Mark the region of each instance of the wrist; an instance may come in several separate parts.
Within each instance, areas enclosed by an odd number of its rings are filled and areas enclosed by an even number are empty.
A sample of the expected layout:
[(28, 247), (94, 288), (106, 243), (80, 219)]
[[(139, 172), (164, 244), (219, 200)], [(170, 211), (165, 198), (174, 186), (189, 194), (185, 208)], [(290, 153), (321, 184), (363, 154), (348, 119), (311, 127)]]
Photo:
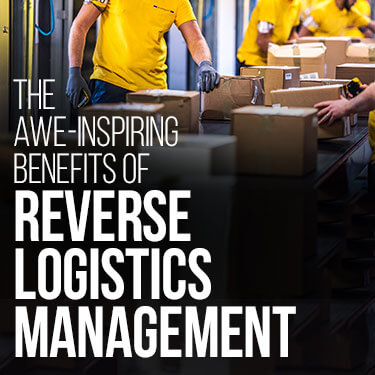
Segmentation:
[(345, 116), (349, 116), (352, 112), (352, 104), (350, 100), (348, 100), (345, 102), (344, 109), (344, 114)]
[(74, 67), (70, 67), (69, 70), (69, 74), (81, 74), (81, 67), (79, 66), (72, 66)]
[(203, 67), (201, 66), (207, 65), (212, 66), (212, 62), (208, 60), (204, 60), (200, 62), (199, 67)]

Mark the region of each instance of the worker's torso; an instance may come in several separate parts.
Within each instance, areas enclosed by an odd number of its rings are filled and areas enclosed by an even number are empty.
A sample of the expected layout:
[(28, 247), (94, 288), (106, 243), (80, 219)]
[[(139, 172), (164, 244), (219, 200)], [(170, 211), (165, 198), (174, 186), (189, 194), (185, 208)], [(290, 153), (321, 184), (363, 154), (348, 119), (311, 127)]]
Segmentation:
[(320, 3), (313, 9), (311, 13), (314, 19), (316, 19), (318, 23), (318, 28), (314, 34), (316, 36), (344, 36), (347, 29), (353, 22), (354, 17), (352, 11), (347, 11), (346, 9), (340, 10), (337, 6), (335, 0), (328, 0)]
[[(371, 7), (368, 1), (366, 0), (358, 0), (354, 6), (360, 13), (365, 15), (370, 18), (371, 12)], [(346, 30), (345, 32), (345, 36), (358, 37), (364, 37), (364, 35), (359, 28), (356, 27), (352, 25), (349, 25)]]
[[(165, 71), (167, 67), (165, 63), (167, 54), (167, 46), (163, 35), (169, 30), (178, 17), (188, 20), (194, 19), (190, 5), (186, 7), (187, 0), (109, 0), (101, 18), (101, 23), (96, 47), (93, 60), (94, 68), (93, 79), (101, 79), (132, 91), (155, 88), (166, 88), (166, 76)], [(181, 4), (185, 4), (181, 9)], [(189, 14), (180, 14), (184, 12)]]
[[(276, 44), (284, 44), (289, 38), (291, 32), (299, 16), (301, 5), (300, 0), (260, 0), (253, 12), (251, 18), (243, 43), (238, 52), (238, 57), (240, 61), (244, 61), (248, 65), (267, 65), (267, 56), (260, 49), (256, 41), (258, 32), (257, 28), (260, 21), (266, 21), (272, 23), (274, 27), (272, 35), (272, 42)], [(269, 19), (263, 15), (271, 12), (276, 15)]]

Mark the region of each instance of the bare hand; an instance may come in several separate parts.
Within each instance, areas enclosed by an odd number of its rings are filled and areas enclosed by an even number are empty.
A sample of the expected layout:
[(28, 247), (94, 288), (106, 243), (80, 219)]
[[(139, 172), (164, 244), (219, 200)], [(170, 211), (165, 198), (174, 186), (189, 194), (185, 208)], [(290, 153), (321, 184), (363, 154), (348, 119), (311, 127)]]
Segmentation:
[(340, 100), (331, 101), (327, 101), (316, 104), (314, 107), (321, 110), (318, 113), (319, 122), (317, 123), (320, 125), (326, 122), (329, 127), (336, 120), (341, 118), (347, 115), (347, 106), (349, 101), (342, 96)]

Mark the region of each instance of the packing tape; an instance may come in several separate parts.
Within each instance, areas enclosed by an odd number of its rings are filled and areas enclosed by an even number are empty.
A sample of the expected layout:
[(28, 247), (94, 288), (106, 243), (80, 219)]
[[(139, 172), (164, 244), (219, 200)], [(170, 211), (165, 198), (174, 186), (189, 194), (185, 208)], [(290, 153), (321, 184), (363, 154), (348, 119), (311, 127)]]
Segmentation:
[(222, 109), (224, 116), (225, 119), (230, 119), (233, 106), (232, 102), (224, 102)]
[(369, 59), (372, 63), (373, 62), (375, 61), (375, 46), (371, 45), (370, 45), (368, 49), (369, 55)]
[(265, 69), (261, 68), (259, 68), (257, 74), (258, 76), (265, 77)]
[(293, 55), (293, 62), (294, 66), (301, 67), (301, 59), (300, 55), (301, 55), (300, 47), (297, 45), (293, 45), (292, 49)]
[(232, 79), (230, 78), (223, 78), (223, 82), (222, 87), (224, 89), (231, 89), (231, 85)]
[(257, 102), (259, 88), (258, 90), (258, 84), (256, 83), (255, 82), (253, 96), (251, 102), (251, 104), (255, 105)]

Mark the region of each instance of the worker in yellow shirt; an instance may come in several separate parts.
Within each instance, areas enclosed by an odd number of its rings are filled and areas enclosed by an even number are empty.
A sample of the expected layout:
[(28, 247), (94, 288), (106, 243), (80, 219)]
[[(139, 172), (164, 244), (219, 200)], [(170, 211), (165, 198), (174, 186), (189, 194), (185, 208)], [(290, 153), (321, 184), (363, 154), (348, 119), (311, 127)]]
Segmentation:
[(303, 23), (307, 17), (310, 16), (311, 10), (321, 2), (323, 0), (302, 0), (301, 3), (301, 19)]
[[(367, 28), (360, 28), (350, 25), (349, 25), (345, 32), (345, 36), (356, 37), (361, 37), (359, 38), (367, 37), (372, 38), (373, 36), (371, 31)], [(371, 8), (370, 4), (368, 0), (357, 0), (356, 4), (354, 6), (360, 13), (365, 15), (370, 18), (371, 14)]]
[(368, 178), (369, 192), (375, 195), (375, 110), (375, 82), (370, 85), (362, 85), (363, 92), (356, 97), (350, 100), (343, 98), (339, 100), (322, 102), (315, 105), (315, 107), (319, 109), (318, 115), (319, 119), (319, 124), (326, 123), (329, 127), (335, 120), (351, 114), (365, 112), (369, 112), (369, 142), (373, 152), (371, 158), (368, 168)]
[(238, 51), (237, 56), (240, 65), (267, 65), (267, 56), (268, 46), (270, 42), (281, 45), (289, 40), (298, 38), (296, 28), (300, 23), (301, 0), (259, 0), (253, 12), (242, 44)]
[[(134, 91), (150, 89), (167, 89), (166, 68), (167, 46), (163, 35), (176, 23), (186, 42), (189, 50), (195, 62), (199, 65), (198, 82), (199, 88), (206, 92), (212, 91), (218, 84), (220, 80), (220, 76), (212, 66), (211, 53), (197, 23), (189, 0), (85, 0), (83, 5), (72, 26), (69, 41), (69, 56), (70, 70), (66, 93), (75, 109), (81, 100), (82, 93), (86, 91), (93, 104), (125, 101), (126, 93)], [(91, 77), (90, 89), (81, 74), (81, 68), (87, 32), (101, 14), (99, 34), (93, 58), (94, 71)]]
[(359, 27), (368, 27), (370, 30), (375, 31), (375, 23), (367, 16), (360, 13), (358, 9), (354, 7), (356, 0), (324, 0), (311, 10), (310, 16), (305, 20), (299, 34), (300, 37), (307, 36), (344, 36), (347, 28), (350, 26)]

